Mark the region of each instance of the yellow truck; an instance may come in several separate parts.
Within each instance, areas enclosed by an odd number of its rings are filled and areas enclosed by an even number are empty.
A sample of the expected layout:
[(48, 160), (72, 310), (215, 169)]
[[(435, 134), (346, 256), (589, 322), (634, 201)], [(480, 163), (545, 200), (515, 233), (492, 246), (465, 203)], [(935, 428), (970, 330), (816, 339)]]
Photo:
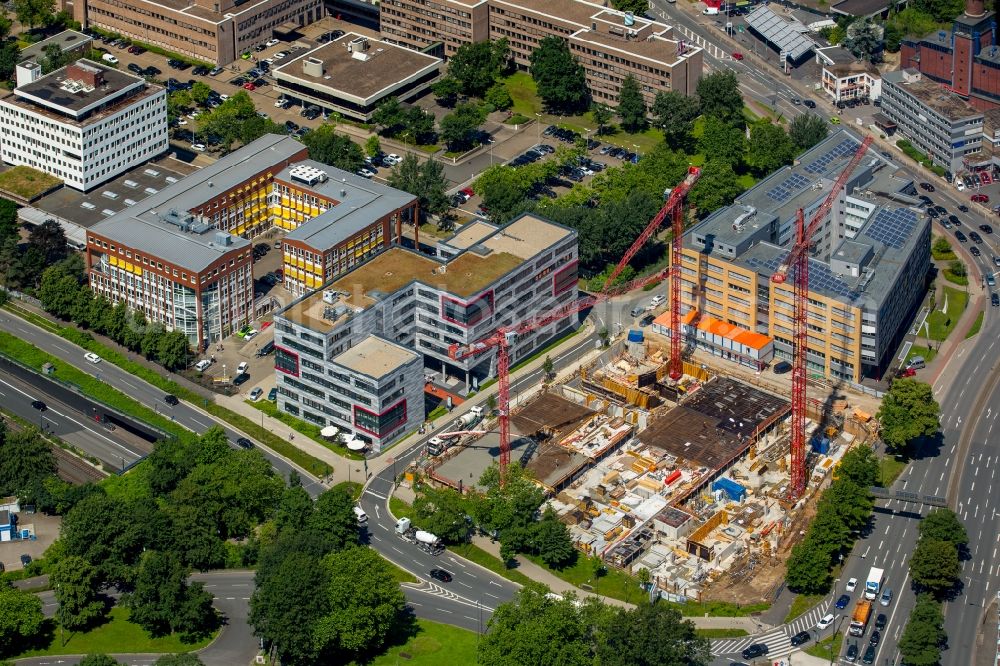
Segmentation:
[(849, 628), (849, 634), (852, 636), (863, 636), (867, 627), (868, 622), (872, 613), (872, 601), (860, 600), (856, 605)]

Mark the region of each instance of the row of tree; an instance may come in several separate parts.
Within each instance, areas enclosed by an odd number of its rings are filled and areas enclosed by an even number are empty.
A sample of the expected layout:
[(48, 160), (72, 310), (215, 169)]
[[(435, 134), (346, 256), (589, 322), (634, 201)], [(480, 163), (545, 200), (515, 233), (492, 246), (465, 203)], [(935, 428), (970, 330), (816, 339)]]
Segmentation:
[(947, 641), (941, 604), (941, 599), (954, 591), (959, 579), (960, 567), (960, 558), (968, 543), (968, 536), (965, 528), (955, 513), (948, 508), (932, 510), (920, 523), (918, 542), (910, 561), (910, 572), (914, 585), (918, 591), (917, 600), (898, 645), (904, 662), (913, 666), (933, 666), (939, 663), (942, 649)]
[(17, 290), (32, 293), (38, 288), (43, 271), (48, 267), (67, 258), (69, 254), (66, 236), (59, 224), (52, 220), (46, 220), (43, 224), (31, 226), (26, 244), (21, 242), (20, 231), (17, 216), (17, 206), (9, 200), (0, 199), (0, 279), (5, 287)]
[(498, 607), (490, 620), (488, 630), (479, 642), (478, 663), (484, 666), (521, 666), (525, 664), (558, 664), (566, 666), (704, 666), (710, 662), (709, 641), (697, 635), (694, 625), (669, 604), (643, 602), (631, 609), (608, 606), (593, 598), (580, 602), (572, 594), (560, 599), (546, 593), (546, 589), (530, 586), (523, 589), (515, 600)]
[(787, 563), (786, 583), (792, 591), (804, 594), (824, 594), (830, 590), (831, 574), (837, 563), (850, 549), (855, 534), (870, 524), (873, 502), (869, 494), (869, 488), (875, 485), (879, 478), (879, 464), (873, 450), (867, 446), (858, 446), (845, 453), (837, 470), (837, 476), (828, 488), (824, 490), (816, 506), (816, 515), (810, 524), (805, 538), (793, 548)]
[(208, 105), (212, 89), (204, 82), (196, 82), (190, 90), (180, 90), (172, 92), (168, 97), (168, 118), (172, 121), (198, 105), (204, 109), (197, 118), (198, 129), (193, 134), (198, 137), (211, 138), (212, 142), (218, 144), (224, 153), (231, 151), (235, 144), (245, 145), (269, 133), (285, 134), (285, 127), (259, 115), (253, 102), (246, 91), (240, 91), (212, 110)]
[(157, 362), (171, 370), (185, 369), (191, 357), (190, 346), (187, 336), (180, 330), (167, 331), (163, 324), (148, 322), (143, 313), (130, 310), (123, 300), (114, 305), (104, 296), (95, 294), (85, 281), (82, 262), (78, 254), (48, 267), (42, 275), (38, 295), (43, 307), (50, 313), (64, 320), (71, 321), (81, 328), (105, 335), (132, 351)]
[(887, 446), (898, 453), (904, 453), (924, 438), (937, 434), (940, 426), (940, 407), (935, 399), (930, 385), (911, 378), (904, 378), (893, 381), (881, 404), (876, 416), (880, 426), (880, 437)]

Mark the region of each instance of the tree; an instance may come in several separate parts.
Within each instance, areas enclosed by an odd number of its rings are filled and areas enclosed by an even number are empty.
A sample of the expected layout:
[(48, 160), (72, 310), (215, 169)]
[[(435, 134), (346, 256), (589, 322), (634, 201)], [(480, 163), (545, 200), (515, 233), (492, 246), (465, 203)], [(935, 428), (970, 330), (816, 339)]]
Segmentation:
[(703, 167), (701, 177), (691, 190), (689, 201), (697, 210), (699, 217), (703, 217), (718, 209), (728, 205), (742, 192), (742, 187), (739, 182), (731, 164), (717, 159), (710, 159), (707, 164)]
[(437, 100), (442, 106), (449, 107), (453, 107), (462, 91), (462, 86), (460, 82), (452, 76), (446, 76), (431, 85), (431, 89)]
[(372, 135), (366, 140), (365, 147), (365, 151), (366, 155), (373, 158), (381, 154), (382, 150), (379, 138), (377, 135)]
[(351, 172), (359, 170), (364, 164), (364, 156), (360, 147), (346, 135), (337, 133), (332, 125), (322, 125), (317, 128), (306, 133), (301, 139), (308, 149), (311, 159)]
[(392, 136), (402, 121), (403, 108), (397, 97), (389, 97), (380, 104), (372, 114), (371, 123), (382, 128), (381, 133)]
[(68, 254), (66, 235), (61, 226), (55, 220), (47, 219), (40, 225), (34, 226), (29, 233), (28, 244), (40, 252), (46, 265), (50, 265), (66, 258)]
[(458, 48), (448, 61), (448, 76), (457, 82), (462, 93), (469, 96), (482, 97), (491, 87), (504, 69), (509, 58), (509, 47), (507, 39), (503, 38), (495, 42), (485, 41), (464, 44)]
[(192, 639), (207, 633), (215, 626), (216, 616), (211, 604), (212, 598), (200, 583), (188, 584), (185, 579), (187, 573), (177, 556), (172, 553), (150, 551), (144, 554), (136, 579), (134, 591), (127, 596), (126, 606), (130, 609), (130, 621), (140, 625), (154, 636), (162, 636), (175, 632), (181, 634), (182, 638)]
[(950, 542), (931, 539), (921, 537), (910, 559), (909, 570), (915, 584), (919, 587), (929, 591), (934, 594), (941, 594), (954, 586), (958, 579), (960, 572), (960, 565), (956, 545)]
[(723, 122), (740, 127), (744, 126), (743, 105), (743, 99), (739, 89), (738, 81), (734, 73), (730, 71), (718, 71), (700, 78), (697, 87), (697, 93), (700, 100), (701, 108), (704, 115), (715, 118)]
[(64, 51), (61, 45), (53, 43), (45, 46), (43, 50), (43, 54), (39, 61), (43, 75), (50, 73), (68, 64), (75, 59), (73, 55), (77, 51)]
[(954, 544), (959, 549), (965, 547), (969, 541), (966, 529), (955, 512), (947, 508), (936, 508), (927, 514), (919, 524), (919, 532), (921, 540), (925, 539), (942, 541)]
[(0, 586), (0, 654), (13, 654), (17, 647), (33, 639), (41, 630), (44, 620), (41, 600), (35, 595), (29, 592), (16, 589), (7, 582), (2, 582)]
[(121, 666), (120, 662), (105, 654), (88, 654), (79, 662), (78, 666)]
[(792, 162), (794, 155), (794, 147), (788, 135), (780, 125), (773, 124), (766, 118), (752, 124), (750, 131), (750, 136), (745, 157), (746, 164), (759, 175), (764, 176)]
[(612, 0), (612, 6), (619, 11), (630, 12), (637, 15), (643, 15), (649, 10), (649, 4), (648, 0)]
[(549, 36), (542, 39), (537, 48), (530, 54), (530, 73), (537, 86), (537, 91), (547, 108), (553, 112), (570, 113), (586, 108), (589, 98), (583, 66), (572, 55), (566, 41), (557, 36)]
[(104, 614), (104, 603), (99, 597), (100, 583), (97, 571), (90, 563), (78, 556), (69, 556), (57, 561), (50, 575), (50, 582), (55, 591), (55, 598), (58, 603), (57, 618), (62, 628), (71, 631), (78, 631), (86, 628)]
[(326, 612), (315, 625), (315, 640), (324, 654), (335, 657), (326, 663), (345, 663), (352, 657), (367, 653), (371, 654), (383, 647), (390, 633), (400, 620), (405, 609), (405, 598), (393, 574), (392, 565), (369, 547), (356, 547), (327, 555), (320, 564), (328, 576), (328, 584), (316, 592), (326, 598)]
[(444, 174), (443, 166), (435, 160), (427, 159), (422, 165), (414, 154), (406, 154), (401, 163), (394, 167), (387, 180), (390, 186), (418, 196), (420, 212), (424, 215), (439, 215), (447, 211), (450, 205), (446, 191), (448, 186), (448, 182)]
[(647, 122), (646, 115), (647, 111), (644, 99), (638, 82), (634, 76), (629, 74), (622, 82), (619, 95), (617, 112), (623, 128), (629, 132), (636, 132), (646, 128)]
[(839, 517), (848, 530), (858, 530), (868, 523), (873, 507), (873, 503), (868, 490), (869, 486), (862, 487), (846, 479), (841, 479), (838, 483), (832, 484), (823, 494), (821, 502), (828, 505)]
[(278, 657), (284, 663), (310, 663), (319, 655), (314, 639), (314, 627), (329, 607), (329, 598), (320, 592), (329, 586), (330, 572), (319, 564), (319, 560), (315, 555), (299, 550), (282, 550), (282, 544), (275, 544), (270, 555), (276, 558), (272, 565), (263, 560), (256, 576), (256, 588), (251, 597), (249, 621), (253, 626), (255, 635), (273, 644)]
[(102, 493), (94, 493), (81, 500), (64, 516), (60, 539), (67, 555), (77, 555), (96, 566), (103, 582), (128, 582), (132, 576), (131, 568), (137, 561), (148, 541), (148, 526), (140, 522), (135, 502), (126, 502), (113, 499)]
[(884, 31), (882, 25), (870, 19), (863, 19), (854, 22), (846, 29), (844, 45), (857, 58), (867, 60), (874, 64), (879, 64), (882, 60), (884, 45), (883, 39)]
[(179, 370), (187, 367), (190, 357), (190, 344), (186, 335), (181, 330), (174, 330), (163, 334), (159, 339), (157, 344), (156, 355), (158, 362), (169, 370)]
[(876, 417), (879, 422), (881, 438), (892, 449), (901, 450), (920, 437), (930, 436), (938, 432), (940, 408), (929, 385), (911, 378), (904, 378), (893, 382), (884, 398)]
[(498, 165), (487, 167), (479, 176), (473, 184), (474, 191), (480, 195), (491, 219), (498, 223), (506, 223), (517, 214), (530, 208), (528, 196), (534, 183), (526, 169), (518, 169), (505, 165)]
[(10, 238), (17, 238), (19, 226), (18, 215), (18, 208), (16, 204), (8, 199), (0, 198), (0, 241), (4, 241)]
[(544, 501), (544, 493), (531, 479), (519, 463), (513, 463), (506, 468), (503, 485), (500, 481), (500, 473), (497, 465), (492, 465), (485, 470), (479, 480), (479, 486), (487, 488), (486, 492), (473, 503), (471, 512), (477, 525), (484, 531), (502, 533), (508, 529), (518, 527), (528, 527), (533, 524), (535, 513)]
[(947, 254), (952, 252), (952, 248), (947, 238), (943, 236), (936, 236), (932, 244), (932, 251), (935, 255), (942, 254)]
[(598, 663), (603, 666), (705, 666), (711, 661), (708, 639), (699, 637), (692, 621), (683, 618), (675, 606), (665, 603), (640, 603), (636, 608), (629, 610), (619, 610), (609, 615), (609, 620), (601, 624), (601, 629), (598, 633), (596, 653)]
[(700, 112), (700, 105), (697, 97), (687, 95), (675, 90), (657, 92), (651, 111), (655, 125), (664, 133), (664, 139), (668, 145), (674, 148), (684, 149), (690, 144), (695, 120)]
[(592, 666), (595, 662), (592, 652), (591, 629), (584, 621), (582, 610), (576, 607), (573, 594), (559, 601), (545, 596), (542, 590), (529, 586), (520, 590), (515, 600), (498, 606), (489, 622), (487, 631), (481, 638), (478, 650), (478, 663), (488, 666), (521, 666), (527, 664), (559, 664), (563, 666)]
[(964, 5), (960, 0), (921, 0), (913, 5), (917, 9), (931, 15), (936, 22), (947, 22), (952, 20), (962, 12)]
[(816, 114), (810, 112), (795, 117), (790, 123), (788, 134), (797, 151), (801, 152), (817, 144), (825, 138), (829, 130), (829, 125), (825, 120)]
[(212, 90), (208, 85), (203, 82), (199, 81), (194, 83), (190, 90), (190, 96), (193, 102), (194, 102), (200, 106), (205, 106), (211, 96)]
[(480, 105), (473, 103), (467, 103), (458, 106), (455, 111), (443, 117), (440, 123), (440, 138), (445, 141), (448, 146), (449, 150), (455, 151), (466, 148), (471, 144), (474, 131), (485, 121), (486, 113)]
[(6, 431), (0, 443), (0, 495), (16, 495), (23, 498), (29, 498), (36, 485), (56, 471), (56, 464), (51, 445), (41, 438), (37, 429), (30, 427), (16, 432)]
[(276, 510), (274, 520), (278, 529), (301, 530), (305, 528), (314, 510), (313, 500), (305, 489), (300, 485), (291, 485), (285, 489), (281, 500)]
[(468, 502), (462, 494), (450, 489), (427, 489), (415, 498), (413, 509), (416, 522), (424, 529), (438, 536), (447, 543), (458, 544), (467, 542), (473, 530), (472, 522), (468, 514)]
[(501, 82), (496, 82), (487, 91), (484, 100), (485, 103), (497, 111), (504, 111), (513, 107), (513, 101), (507, 86)]
[[(698, 139), (698, 151), (707, 156), (709, 162), (716, 162), (726, 164), (734, 168), (741, 164), (746, 154), (746, 140), (744, 130), (713, 116), (705, 118), (703, 135)], [(702, 179), (706, 176), (703, 172)]]
[(357, 518), (354, 512), (354, 499), (348, 491), (343, 488), (336, 486), (322, 493), (315, 502), (315, 510), (307, 522), (307, 526), (323, 537), (327, 545), (327, 552), (337, 551), (359, 543), (359, 535)]
[(55, 6), (55, 0), (13, 0), (13, 4), (15, 15), (19, 23), (28, 27), (29, 31), (33, 30), (37, 26), (45, 25), (47, 20), (51, 18), (54, 12)]
[(600, 136), (604, 134), (608, 131), (608, 125), (612, 118), (613, 114), (611, 110), (606, 104), (600, 103), (594, 103), (591, 107), (591, 113), (594, 121), (597, 126), (596, 130), (596, 134)]
[(941, 648), (945, 641), (944, 620), (940, 603), (929, 594), (917, 594), (917, 600), (898, 645), (904, 663), (914, 666), (935, 666), (940, 662)]
[(558, 569), (571, 565), (576, 561), (577, 553), (566, 525), (559, 521), (553, 509), (549, 506), (543, 515), (541, 520), (533, 526), (532, 544), (535, 552), (547, 566)]
[(16, 41), (9, 39), (0, 43), (0, 79), (9, 80), (13, 78), (17, 62), (20, 54), (20, 50)]
[(966, 277), (968, 273), (965, 265), (962, 261), (956, 260), (949, 263), (948, 271), (953, 275), (959, 277)]
[(544, 373), (546, 377), (551, 377), (553, 373), (554, 368), (554, 364), (551, 358), (546, 354), (542, 367)]
[(153, 666), (204, 666), (204, 664), (198, 655), (193, 653), (183, 653), (181, 654), (170, 654), (159, 657)]
[(845, 453), (838, 467), (839, 478), (851, 482), (863, 488), (875, 486), (879, 479), (880, 468), (878, 459), (873, 449), (869, 446), (855, 446)]
[(787, 562), (786, 583), (791, 590), (801, 594), (825, 594), (829, 589), (831, 559), (829, 552), (814, 547), (806, 540), (794, 546)]

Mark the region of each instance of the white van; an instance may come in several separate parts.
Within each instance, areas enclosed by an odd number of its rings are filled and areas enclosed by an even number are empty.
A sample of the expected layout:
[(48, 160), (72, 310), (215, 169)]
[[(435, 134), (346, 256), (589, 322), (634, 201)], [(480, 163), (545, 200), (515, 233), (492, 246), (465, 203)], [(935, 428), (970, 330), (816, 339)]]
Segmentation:
[(717, 8), (712, 8), (710, 7), (703, 10), (703, 14), (709, 16), (718, 15), (719, 13), (719, 9)]
[(195, 368), (200, 372), (204, 372), (207, 368), (211, 366), (211, 361), (207, 359), (202, 359), (195, 364)]
[(913, 356), (908, 360), (907, 367), (916, 369), (920, 369), (925, 368), (926, 363), (924, 357), (920, 356)]
[(108, 63), (113, 65), (118, 64), (119, 61), (116, 56), (110, 53), (104, 53), (101, 59)]
[(357, 506), (352, 508), (356, 517), (359, 525), (363, 525), (367, 523), (368, 518), (364, 510)]

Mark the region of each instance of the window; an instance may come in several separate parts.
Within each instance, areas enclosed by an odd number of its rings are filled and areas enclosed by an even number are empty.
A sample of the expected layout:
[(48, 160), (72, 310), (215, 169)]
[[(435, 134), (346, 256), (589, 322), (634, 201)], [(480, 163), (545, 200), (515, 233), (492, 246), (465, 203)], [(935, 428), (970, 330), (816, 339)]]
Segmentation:
[(449, 321), (466, 327), (471, 326), (492, 315), (494, 302), (493, 292), (489, 291), (473, 301), (465, 303), (442, 295), (442, 316)]
[(357, 428), (381, 438), (385, 436), (405, 423), (407, 419), (406, 400), (402, 400), (379, 415), (358, 406), (354, 407), (354, 423)]
[(297, 354), (276, 346), (275, 364), (275, 368), (280, 371), (290, 375), (299, 376), (299, 358)]

